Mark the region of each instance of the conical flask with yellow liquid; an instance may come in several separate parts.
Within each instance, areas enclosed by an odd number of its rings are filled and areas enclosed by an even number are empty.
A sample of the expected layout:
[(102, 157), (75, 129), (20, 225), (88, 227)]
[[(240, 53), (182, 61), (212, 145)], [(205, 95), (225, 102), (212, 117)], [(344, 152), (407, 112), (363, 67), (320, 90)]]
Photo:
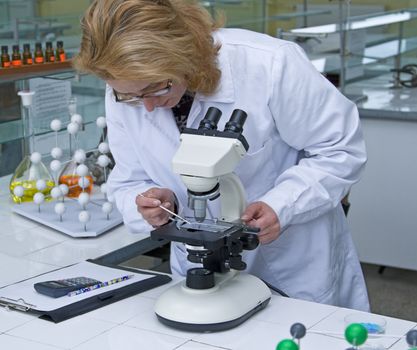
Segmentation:
[[(31, 202), (35, 193), (42, 192), (45, 196), (45, 200), (50, 200), (51, 198), (49, 195), (51, 190), (55, 185), (53, 178), (41, 159), (41, 154), (37, 152), (33, 152), (30, 156), (25, 156), (16, 169), (11, 179), (9, 187), (12, 198), (15, 203), (27, 202)], [(15, 188), (19, 186), (23, 187), (23, 196), (19, 197), (15, 195)]]

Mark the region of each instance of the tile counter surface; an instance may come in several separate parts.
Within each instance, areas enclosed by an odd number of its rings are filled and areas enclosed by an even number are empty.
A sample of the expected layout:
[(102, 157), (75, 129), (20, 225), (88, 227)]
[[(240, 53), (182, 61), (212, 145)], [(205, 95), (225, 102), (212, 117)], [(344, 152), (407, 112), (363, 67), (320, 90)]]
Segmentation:
[[(243, 324), (231, 330), (214, 333), (197, 333), (185, 332), (169, 328), (159, 323), (153, 311), (154, 304), (159, 295), (167, 288), (179, 280), (174, 278), (171, 283), (57, 324), (20, 312), (0, 308), (0, 349), (19, 350), (25, 349), (38, 350), (74, 349), (81, 350), (95, 348), (102, 350), (177, 349), (185, 350), (254, 349), (274, 349), (280, 340), (290, 337), (289, 328), (294, 322), (303, 322), (308, 329), (317, 333), (309, 333), (301, 340), (301, 350), (330, 350), (345, 349), (349, 347), (342, 335), (345, 326), (343, 321), (344, 315), (355, 311), (293, 299), (289, 299), (274, 295), (266, 309), (260, 312)], [(0, 287), (70, 264), (91, 258), (95, 258), (146, 238), (146, 234), (130, 234), (123, 225), (97, 238), (79, 239), (66, 236), (20, 217), (8, 210), (9, 202), (7, 193), (0, 192), (0, 265)], [(417, 327), (416, 323), (387, 317), (387, 332), (397, 335), (392, 338), (384, 338), (381, 343), (388, 349), (403, 350), (407, 349), (404, 341), (401, 337), (410, 329)], [(329, 331), (331, 335), (321, 334)]]

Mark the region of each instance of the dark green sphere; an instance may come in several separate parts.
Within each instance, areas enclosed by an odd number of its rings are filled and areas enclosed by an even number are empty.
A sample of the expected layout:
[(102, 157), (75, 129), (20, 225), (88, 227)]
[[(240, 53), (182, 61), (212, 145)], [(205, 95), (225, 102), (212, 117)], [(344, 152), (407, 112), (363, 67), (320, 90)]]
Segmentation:
[(351, 323), (345, 330), (345, 338), (351, 345), (355, 346), (359, 346), (363, 344), (367, 340), (368, 334), (366, 328), (362, 325), (358, 323)]
[(299, 350), (299, 348), (298, 346), (293, 340), (289, 339), (285, 339), (278, 343), (276, 350)]

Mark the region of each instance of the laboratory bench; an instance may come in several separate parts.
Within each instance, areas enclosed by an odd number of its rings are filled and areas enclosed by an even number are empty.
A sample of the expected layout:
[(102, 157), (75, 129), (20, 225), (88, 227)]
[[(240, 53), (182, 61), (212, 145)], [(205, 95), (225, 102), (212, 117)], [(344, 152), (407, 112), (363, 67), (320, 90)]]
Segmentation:
[[(190, 350), (217, 349), (274, 349), (280, 340), (290, 338), (289, 327), (296, 322), (302, 322), (308, 329), (307, 335), (301, 341), (301, 350), (347, 349), (348, 345), (343, 336), (346, 315), (354, 313), (361, 314), (357, 311), (273, 295), (269, 305), (246, 322), (231, 330), (214, 333), (192, 333), (173, 329), (159, 323), (153, 311), (153, 307), (157, 297), (165, 290), (181, 279), (173, 276), (173, 281), (163, 286), (150, 290), (77, 317), (58, 323), (53, 323), (19, 311), (10, 311), (0, 307), (0, 348), (9, 350), (18, 349), (44, 350), (63, 349), (85, 349), (98, 348), (102, 350), (111, 349), (186, 349)], [(95, 238), (73, 238), (40, 225), (11, 212), (8, 185), (9, 177), (2, 177), (0, 181), (0, 218), (1, 222), (0, 239), (0, 288), (49, 271), (88, 259), (115, 264), (119, 264), (130, 257), (154, 248), (148, 234), (130, 234), (123, 225)], [(369, 344), (380, 344), (386, 349), (408, 350), (403, 334), (417, 326), (416, 322), (397, 319), (384, 316), (387, 324), (385, 337), (369, 340)]]
[(417, 270), (417, 256), (414, 251), (417, 244), (417, 160), (416, 154), (417, 146), (417, 88), (393, 88), (393, 77), (390, 72), (376, 77), (356, 82), (346, 86), (346, 93), (366, 96), (366, 100), (357, 103), (367, 150), (368, 160), (361, 180), (352, 188), (350, 196), (351, 206), (348, 218), (353, 237), (361, 262), (369, 263), (383, 266)]

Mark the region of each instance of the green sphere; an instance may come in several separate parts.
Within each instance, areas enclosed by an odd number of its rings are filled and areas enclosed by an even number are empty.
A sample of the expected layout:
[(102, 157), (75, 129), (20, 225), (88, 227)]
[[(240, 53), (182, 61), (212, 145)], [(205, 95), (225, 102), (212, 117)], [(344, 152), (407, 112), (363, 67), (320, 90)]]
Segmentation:
[(345, 338), (351, 345), (355, 346), (359, 346), (363, 344), (367, 340), (368, 334), (366, 328), (362, 325), (358, 323), (351, 323), (345, 330)]
[(278, 343), (276, 350), (299, 350), (299, 348), (298, 346), (293, 340), (289, 339), (285, 339)]

